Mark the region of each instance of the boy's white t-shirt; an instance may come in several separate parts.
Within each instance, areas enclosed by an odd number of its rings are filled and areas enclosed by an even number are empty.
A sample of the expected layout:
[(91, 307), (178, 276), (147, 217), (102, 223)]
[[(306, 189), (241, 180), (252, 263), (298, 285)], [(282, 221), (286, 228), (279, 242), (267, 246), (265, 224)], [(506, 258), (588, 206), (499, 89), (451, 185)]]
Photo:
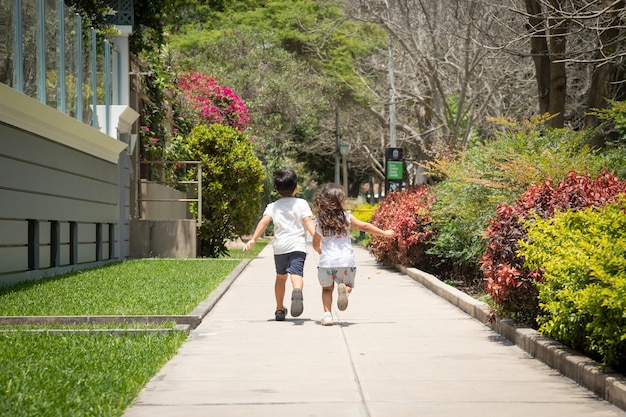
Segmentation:
[[(322, 238), (322, 252), (319, 259), (319, 267), (322, 268), (347, 267), (355, 267), (355, 262), (354, 253), (351, 240), (349, 233), (339, 235), (327, 236), (323, 236), (320, 225), (316, 221), (316, 231)], [(349, 211), (345, 211), (349, 226), (350, 224), (351, 215)]]
[(303, 199), (294, 197), (283, 197), (267, 206), (263, 215), (269, 215), (272, 219), (274, 226), (274, 236), (273, 243), (274, 255), (283, 254), (297, 251), (306, 253), (306, 229), (303, 223), (304, 217), (312, 217), (312, 212), (307, 201)]

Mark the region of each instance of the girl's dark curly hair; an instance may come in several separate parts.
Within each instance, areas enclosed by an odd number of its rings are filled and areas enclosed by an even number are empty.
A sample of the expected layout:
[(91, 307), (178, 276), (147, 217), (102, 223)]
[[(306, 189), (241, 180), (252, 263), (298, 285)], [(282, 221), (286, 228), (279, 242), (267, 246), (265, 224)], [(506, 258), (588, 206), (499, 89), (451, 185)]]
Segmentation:
[(344, 193), (342, 188), (336, 184), (332, 183), (326, 183), (322, 188), (314, 197), (314, 209), (317, 215), (318, 223), (321, 227), (323, 236), (343, 235), (348, 233), (350, 227), (346, 217), (343, 205), (344, 199)]

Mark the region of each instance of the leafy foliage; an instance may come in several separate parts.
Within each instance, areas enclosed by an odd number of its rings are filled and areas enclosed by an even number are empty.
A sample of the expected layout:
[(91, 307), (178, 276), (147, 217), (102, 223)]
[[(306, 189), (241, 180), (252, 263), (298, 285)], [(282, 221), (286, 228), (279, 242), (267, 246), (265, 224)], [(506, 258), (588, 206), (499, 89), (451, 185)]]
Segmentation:
[[(356, 102), (364, 103), (372, 100), (371, 91), (354, 67), (385, 45), (388, 38), (379, 26), (349, 19), (343, 14), (344, 2), (335, 0), (280, 0), (271, 2), (250, 0), (223, 2), (223, 7), (215, 8), (205, 20), (180, 26), (169, 38), (172, 47), (181, 53), (180, 63), (184, 70), (196, 70), (213, 76), (221, 83), (229, 86), (244, 100), (251, 116), (249, 132), (256, 151), (270, 171), (300, 163), (303, 169), (316, 175), (318, 182), (332, 181), (332, 170), (327, 169), (334, 163), (334, 110), (337, 105), (341, 106), (343, 118), (347, 115), (345, 109)], [(363, 133), (372, 123), (362, 123), (368, 111), (360, 108), (358, 120), (350, 127), (344, 118), (341, 127), (345, 138), (351, 138), (356, 159), (357, 142), (354, 138), (368, 138), (365, 148), (382, 155), (378, 132), (371, 137)], [(351, 181), (357, 176), (350, 172)]]
[[(259, 160), (254, 156), (251, 144), (246, 135), (234, 128), (217, 124), (209, 125), (197, 125), (189, 136), (185, 137), (181, 135), (174, 138), (168, 150), (170, 160), (187, 160), (202, 161), (202, 187), (203, 199), (202, 216), (203, 222), (199, 231), (201, 256), (216, 257), (227, 253), (226, 240), (249, 233), (254, 221), (260, 210), (260, 200), (263, 182), (263, 169)], [(189, 175), (196, 176), (197, 172), (190, 170)]]
[(370, 222), (371, 218), (375, 213), (378, 208), (378, 204), (363, 203), (355, 206), (351, 208), (352, 214), (358, 219), (365, 222)]
[(234, 29), (226, 29), (214, 32), (193, 33), (172, 39), (184, 55), (184, 65), (212, 76), (221, 83), (230, 86), (245, 103), (250, 117), (250, 126), (247, 131), (254, 143), (255, 151), (262, 157), (270, 172), (288, 165), (293, 165), (293, 160), (310, 149), (302, 143), (312, 142), (319, 134), (321, 120), (330, 107), (325, 95), (332, 89), (318, 74), (311, 74), (308, 65), (283, 49), (273, 35), (250, 30)]
[(174, 114), (176, 120), (183, 120), (187, 117), (177, 117), (179, 108), (176, 104), (174, 89), (174, 85), (171, 81), (170, 69), (165, 66), (159, 56), (148, 53), (147, 58), (150, 63), (149, 75), (143, 78), (142, 104), (139, 130), (141, 159), (146, 160), (162, 160), (165, 145), (172, 135), (170, 125), (169, 115)]
[(538, 305), (537, 292), (534, 282), (543, 280), (540, 271), (527, 269), (522, 258), (518, 255), (519, 241), (528, 239), (524, 222), (532, 215), (545, 219), (553, 216), (555, 212), (568, 210), (575, 211), (588, 207), (603, 207), (607, 204), (615, 201), (620, 193), (626, 192), (626, 183), (608, 173), (603, 173), (594, 179), (589, 175), (578, 175), (572, 171), (555, 186), (552, 181), (547, 180), (530, 187), (519, 197), (514, 205), (503, 203), (498, 206), (496, 216), (489, 220), (486, 235), (488, 240), (486, 249), (481, 258), (481, 267), (487, 281), (486, 288), (495, 302), (497, 313), (527, 324), (536, 327), (536, 319), (539, 312)]
[(371, 219), (371, 223), (382, 229), (393, 229), (397, 235), (394, 239), (372, 236), (368, 245), (368, 249), (375, 257), (378, 262), (408, 265), (416, 265), (420, 263), (424, 251), (434, 232), (428, 228), (431, 221), (430, 210), (432, 202), (434, 198), (427, 185), (416, 187), (408, 187), (404, 190), (389, 193), (380, 201), (378, 209)]
[(626, 178), (626, 101), (610, 101), (610, 107), (590, 113), (596, 116), (600, 119), (604, 121), (600, 131), (606, 130), (602, 132), (608, 136), (605, 141), (605, 145), (600, 151), (601, 156), (605, 159), (607, 166), (615, 170), (617, 176), (623, 179)]
[(591, 208), (574, 212), (562, 212), (549, 219), (533, 218), (528, 220), (528, 239), (520, 242), (519, 253), (525, 261), (525, 267), (542, 271), (543, 280), (537, 283), (542, 314), (539, 318), (539, 331), (556, 339), (575, 349), (585, 352), (601, 360), (603, 365), (613, 367), (624, 372), (626, 368), (626, 271), (626, 200), (622, 199), (618, 204), (608, 204), (604, 209), (598, 210)]
[(433, 227), (437, 233), (427, 253), (439, 259), (441, 265), (450, 264), (455, 275), (461, 270), (470, 278), (480, 276), (479, 259), (485, 249), (484, 231), (490, 217), (496, 214), (495, 208), (501, 201), (512, 202), (530, 185), (548, 178), (562, 178), (570, 171), (584, 166), (588, 173), (595, 176), (601, 172), (605, 162), (603, 158), (595, 154), (586, 144), (589, 138), (587, 132), (575, 132), (570, 129), (552, 129), (545, 126), (548, 116), (539, 116), (520, 122), (501, 119), (491, 119), (500, 130), (495, 130), (493, 139), (482, 143), (474, 141), (466, 152), (455, 158), (441, 158), (428, 165), (430, 172), (444, 178), (433, 187), (437, 197), (432, 209)]

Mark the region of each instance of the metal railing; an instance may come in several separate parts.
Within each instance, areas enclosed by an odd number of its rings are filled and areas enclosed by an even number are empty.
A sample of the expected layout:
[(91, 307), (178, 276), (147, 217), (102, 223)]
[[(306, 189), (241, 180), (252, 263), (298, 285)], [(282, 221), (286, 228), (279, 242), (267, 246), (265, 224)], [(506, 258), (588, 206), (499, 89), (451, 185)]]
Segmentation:
[[(188, 185), (194, 186), (196, 198), (142, 198), (140, 189), (138, 191), (138, 212), (139, 218), (144, 218), (142, 214), (142, 202), (197, 203), (196, 218), (196, 226), (200, 227), (202, 223), (202, 166), (200, 161), (140, 161), (140, 181), (137, 183), (139, 188), (141, 181), (159, 184), (182, 192), (189, 193)], [(193, 176), (196, 179), (179, 179), (182, 178), (189, 178)], [(195, 168), (196, 172), (192, 172)], [(188, 167), (191, 164), (192, 168)]]

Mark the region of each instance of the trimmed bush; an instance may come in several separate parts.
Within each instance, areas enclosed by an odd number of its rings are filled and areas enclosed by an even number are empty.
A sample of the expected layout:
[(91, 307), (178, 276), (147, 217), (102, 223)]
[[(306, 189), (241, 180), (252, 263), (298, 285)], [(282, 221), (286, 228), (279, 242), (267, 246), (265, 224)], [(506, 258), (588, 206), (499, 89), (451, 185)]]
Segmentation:
[[(168, 150), (169, 160), (190, 160), (202, 162), (202, 187), (203, 193), (202, 224), (199, 230), (201, 256), (218, 257), (227, 253), (226, 240), (249, 233), (261, 208), (260, 202), (263, 185), (263, 169), (261, 163), (254, 153), (247, 135), (233, 128), (217, 124), (196, 126), (188, 137), (179, 136), (173, 139)], [(192, 169), (188, 174), (191, 179), (195, 178), (196, 172)]]
[(569, 210), (574, 211), (589, 207), (599, 208), (616, 201), (619, 194), (626, 192), (626, 184), (607, 172), (593, 179), (588, 175), (578, 175), (572, 171), (564, 179), (555, 186), (552, 182), (548, 180), (528, 188), (517, 200), (515, 206), (503, 203), (498, 206), (496, 218), (490, 219), (486, 232), (487, 247), (481, 259), (481, 267), (487, 281), (486, 288), (495, 303), (495, 311), (499, 316), (508, 317), (536, 328), (539, 309), (537, 291), (534, 282), (543, 280), (540, 271), (527, 268), (518, 253), (518, 241), (528, 239), (524, 221), (532, 215), (545, 219), (553, 216), (555, 212)]
[(591, 208), (579, 211), (558, 213), (551, 219), (532, 218), (528, 222), (528, 240), (520, 242), (519, 254), (525, 259), (525, 266), (529, 269), (541, 269), (543, 282), (536, 282), (542, 314), (538, 319), (539, 331), (573, 348), (584, 352), (601, 361), (604, 366), (609, 366), (624, 372), (626, 368), (626, 201), (622, 199), (619, 204), (610, 204), (600, 211)]
[(390, 264), (401, 264), (409, 266), (414, 266), (420, 263), (424, 251), (429, 240), (435, 234), (428, 227), (431, 221), (430, 210), (434, 197), (427, 185), (416, 187), (409, 187), (405, 190), (388, 193), (381, 201), (377, 210), (371, 219), (371, 223), (382, 229), (393, 229), (396, 233), (396, 239), (390, 239), (376, 236), (372, 236), (367, 248), (375, 257), (377, 261)]

